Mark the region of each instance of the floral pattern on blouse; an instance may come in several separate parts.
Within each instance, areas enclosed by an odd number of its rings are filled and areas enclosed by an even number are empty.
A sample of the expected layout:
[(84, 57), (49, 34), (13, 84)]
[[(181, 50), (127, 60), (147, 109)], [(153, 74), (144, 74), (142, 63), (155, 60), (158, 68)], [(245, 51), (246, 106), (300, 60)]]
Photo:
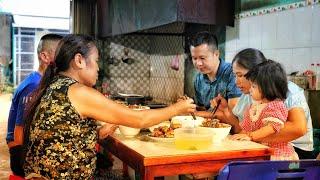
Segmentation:
[(68, 89), (71, 85), (78, 82), (70, 78), (59, 75), (54, 78), (51, 84), (44, 94), (36, 110), (30, 129), (30, 142), (29, 142), (26, 156), (25, 171), (26, 175), (33, 173), (49, 179), (91, 179), (94, 172), (96, 160), (95, 151), (96, 138), (97, 138), (95, 121), (81, 117), (72, 105), (67, 95)]

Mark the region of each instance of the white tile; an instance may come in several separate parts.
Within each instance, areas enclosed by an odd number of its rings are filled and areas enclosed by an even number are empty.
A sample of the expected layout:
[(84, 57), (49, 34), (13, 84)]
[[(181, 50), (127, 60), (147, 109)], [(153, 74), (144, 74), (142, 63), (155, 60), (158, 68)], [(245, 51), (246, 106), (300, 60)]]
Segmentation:
[(291, 71), (292, 73), (293, 65), (292, 60), (293, 52), (291, 48), (289, 49), (277, 49), (276, 52), (276, 58), (274, 60), (282, 64), (284, 68), (288, 75)]
[(295, 71), (299, 71), (301, 73), (308, 69), (311, 63), (311, 48), (296, 48), (294, 49), (293, 50), (292, 63), (293, 65), (292, 70)]
[(239, 50), (243, 49), (248, 48), (249, 44), (249, 33), (248, 18), (242, 18), (244, 19), (240, 19), (239, 26), (239, 37), (236, 43), (237, 49), (238, 50)]
[(180, 78), (184, 79), (185, 63), (185, 61), (188, 60), (186, 55), (184, 53), (182, 56), (181, 54), (180, 67), (178, 75), (178, 78)]
[(320, 3), (319, 5), (313, 6), (312, 13), (312, 46), (320, 46)]
[(157, 77), (168, 77), (167, 68), (169, 65), (167, 64), (169, 64), (166, 56), (159, 55), (158, 57), (159, 63), (159, 68), (158, 66), (159, 70), (159, 76)]
[(287, 48), (292, 47), (293, 35), (293, 30), (292, 32), (293, 24), (293, 15), (292, 11), (283, 11), (278, 13), (277, 14), (277, 48)]
[(172, 101), (176, 101), (178, 97), (183, 95), (183, 88), (182, 83), (183, 85), (183, 81), (182, 79), (170, 78), (166, 78), (166, 89), (165, 93), (166, 95), (166, 99), (168, 99)]
[(265, 56), (267, 59), (277, 60), (277, 56), (276, 51), (275, 49), (263, 49), (262, 52)]
[(235, 25), (236, 26), (232, 27), (227, 26), (226, 29), (226, 38), (225, 47), (225, 51), (235, 51), (236, 49), (236, 43), (238, 39), (238, 33), (239, 33), (238, 29), (239, 19), (235, 20)]
[(175, 55), (171, 56), (165, 56), (163, 60), (165, 61), (163, 61), (164, 63), (164, 73), (165, 77), (173, 77), (173, 71), (175, 71), (171, 68), (171, 64), (174, 59), (175, 59)]
[(272, 14), (263, 15), (262, 18), (262, 49), (272, 49), (276, 47), (277, 42), (276, 38), (277, 36), (276, 31), (277, 33), (277, 18), (276, 13), (272, 13)]
[(249, 44), (248, 47), (252, 48), (261, 49), (262, 45), (262, 18), (263, 17), (259, 16), (248, 17), (248, 31), (249, 35), (248, 36), (249, 40)]
[(156, 77), (158, 73), (158, 61), (156, 57), (158, 55), (151, 55), (150, 58), (150, 74), (151, 72), (150, 76), (152, 77)]
[(158, 97), (156, 98), (164, 97), (164, 93), (166, 90), (165, 78), (151, 78), (150, 83), (150, 93), (152, 97)]
[(313, 47), (311, 50), (311, 63), (320, 63), (320, 47)]
[(293, 29), (292, 27), (293, 35), (293, 42), (292, 42), (294, 47), (305, 47), (310, 46), (311, 42), (311, 38), (312, 32), (311, 30), (312, 26), (312, 8), (310, 7), (302, 7), (304, 8), (299, 8), (292, 11), (293, 15)]
[(157, 63), (156, 56), (154, 55), (150, 55), (150, 75), (151, 77), (155, 77), (158, 73)]
[(233, 59), (237, 52), (236, 51), (232, 51), (230, 52), (225, 52), (225, 60), (226, 62), (230, 62), (231, 63)]

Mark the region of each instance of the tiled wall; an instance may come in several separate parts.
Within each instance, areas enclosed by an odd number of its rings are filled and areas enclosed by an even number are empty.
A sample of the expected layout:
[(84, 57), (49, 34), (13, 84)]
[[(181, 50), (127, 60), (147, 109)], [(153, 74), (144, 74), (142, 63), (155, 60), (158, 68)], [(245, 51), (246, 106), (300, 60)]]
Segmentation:
[[(141, 94), (147, 96), (152, 96), (156, 102), (169, 103), (175, 102), (178, 96), (183, 95), (184, 73), (183, 37), (168, 36), (119, 36), (106, 40), (104, 43), (104, 56), (106, 75), (103, 81), (107, 83), (108, 85), (107, 91), (111, 94), (116, 94), (116, 92)], [(124, 51), (125, 47), (129, 50), (128, 57), (135, 61), (131, 64), (127, 64), (120, 60), (124, 57)], [(176, 56), (179, 60), (179, 70), (177, 71), (170, 68), (171, 62)], [(108, 56), (114, 57), (114, 61), (113, 64), (108, 63)]]
[[(145, 36), (119, 36), (108, 40), (105, 43), (105, 47), (104, 60), (106, 61), (105, 68), (108, 73), (104, 80), (108, 85), (107, 91), (111, 94), (116, 95), (118, 92), (123, 93), (132, 93), (139, 94), (147, 96), (150, 95), (149, 83), (150, 77), (150, 55), (148, 54), (149, 48), (149, 39)], [(128, 64), (121, 60), (124, 58), (124, 50), (126, 47), (128, 50), (128, 57), (134, 60), (132, 64)], [(113, 56), (113, 63), (109, 63), (108, 56)]]
[(226, 38), (226, 60), (231, 61), (235, 54), (241, 50), (250, 47), (260, 49), (265, 54), (267, 58), (273, 59), (283, 64), (288, 74), (295, 71), (299, 71), (302, 72), (309, 68), (311, 63), (316, 62), (320, 62), (320, 4), (313, 4), (315, 5), (291, 9), (278, 12), (274, 12), (267, 14), (248, 17), (243, 17), (235, 21), (235, 27), (227, 27)]
[[(176, 36), (155, 36), (150, 38), (151, 52), (150, 59), (151, 65), (150, 90), (153, 97), (155, 101), (161, 102), (168, 103), (174, 102), (179, 96), (183, 95), (184, 89), (184, 55), (183, 48), (184, 38)], [(176, 57), (179, 62), (179, 70), (174, 70), (170, 67), (172, 62)]]
[(177, 55), (179, 60), (179, 69), (180, 70), (176, 71), (170, 68), (170, 66), (172, 59), (176, 58), (176, 55), (167, 56), (155, 55), (151, 55), (150, 59), (151, 61), (151, 69), (150, 86), (150, 90), (153, 97), (155, 101), (159, 102), (170, 103), (175, 101), (179, 96), (183, 95), (184, 83), (184, 60), (183, 55)]

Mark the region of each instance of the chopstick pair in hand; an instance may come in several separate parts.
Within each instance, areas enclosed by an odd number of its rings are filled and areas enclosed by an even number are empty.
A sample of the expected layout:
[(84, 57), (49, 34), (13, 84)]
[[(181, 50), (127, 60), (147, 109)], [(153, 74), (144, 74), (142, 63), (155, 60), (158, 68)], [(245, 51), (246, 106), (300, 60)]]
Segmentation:
[(191, 98), (186, 95), (182, 95), (184, 96), (179, 96), (178, 101), (181, 100), (186, 100)]
[[(185, 100), (189, 99), (191, 98), (186, 95), (182, 96), (181, 95), (180, 99)], [(195, 120), (196, 120), (195, 114), (193, 113), (194, 112), (190, 113), (194, 121)]]
[(221, 102), (221, 100), (219, 99), (216, 106), (211, 110), (211, 115), (214, 116), (214, 115), (218, 109)]
[[(220, 104), (221, 104), (221, 100), (220, 98), (217, 102), (217, 104), (211, 111), (211, 116), (215, 116), (214, 115), (218, 109)], [(221, 94), (224, 99), (226, 95), (226, 89), (225, 89), (222, 94)]]

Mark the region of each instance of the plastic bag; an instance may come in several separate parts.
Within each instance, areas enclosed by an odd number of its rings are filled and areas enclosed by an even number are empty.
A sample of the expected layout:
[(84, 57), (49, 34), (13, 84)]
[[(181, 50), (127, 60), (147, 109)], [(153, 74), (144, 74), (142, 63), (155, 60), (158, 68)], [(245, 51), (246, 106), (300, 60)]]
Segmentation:
[(178, 71), (179, 69), (179, 56), (178, 53), (175, 57), (175, 58), (172, 59), (170, 67), (174, 70)]

